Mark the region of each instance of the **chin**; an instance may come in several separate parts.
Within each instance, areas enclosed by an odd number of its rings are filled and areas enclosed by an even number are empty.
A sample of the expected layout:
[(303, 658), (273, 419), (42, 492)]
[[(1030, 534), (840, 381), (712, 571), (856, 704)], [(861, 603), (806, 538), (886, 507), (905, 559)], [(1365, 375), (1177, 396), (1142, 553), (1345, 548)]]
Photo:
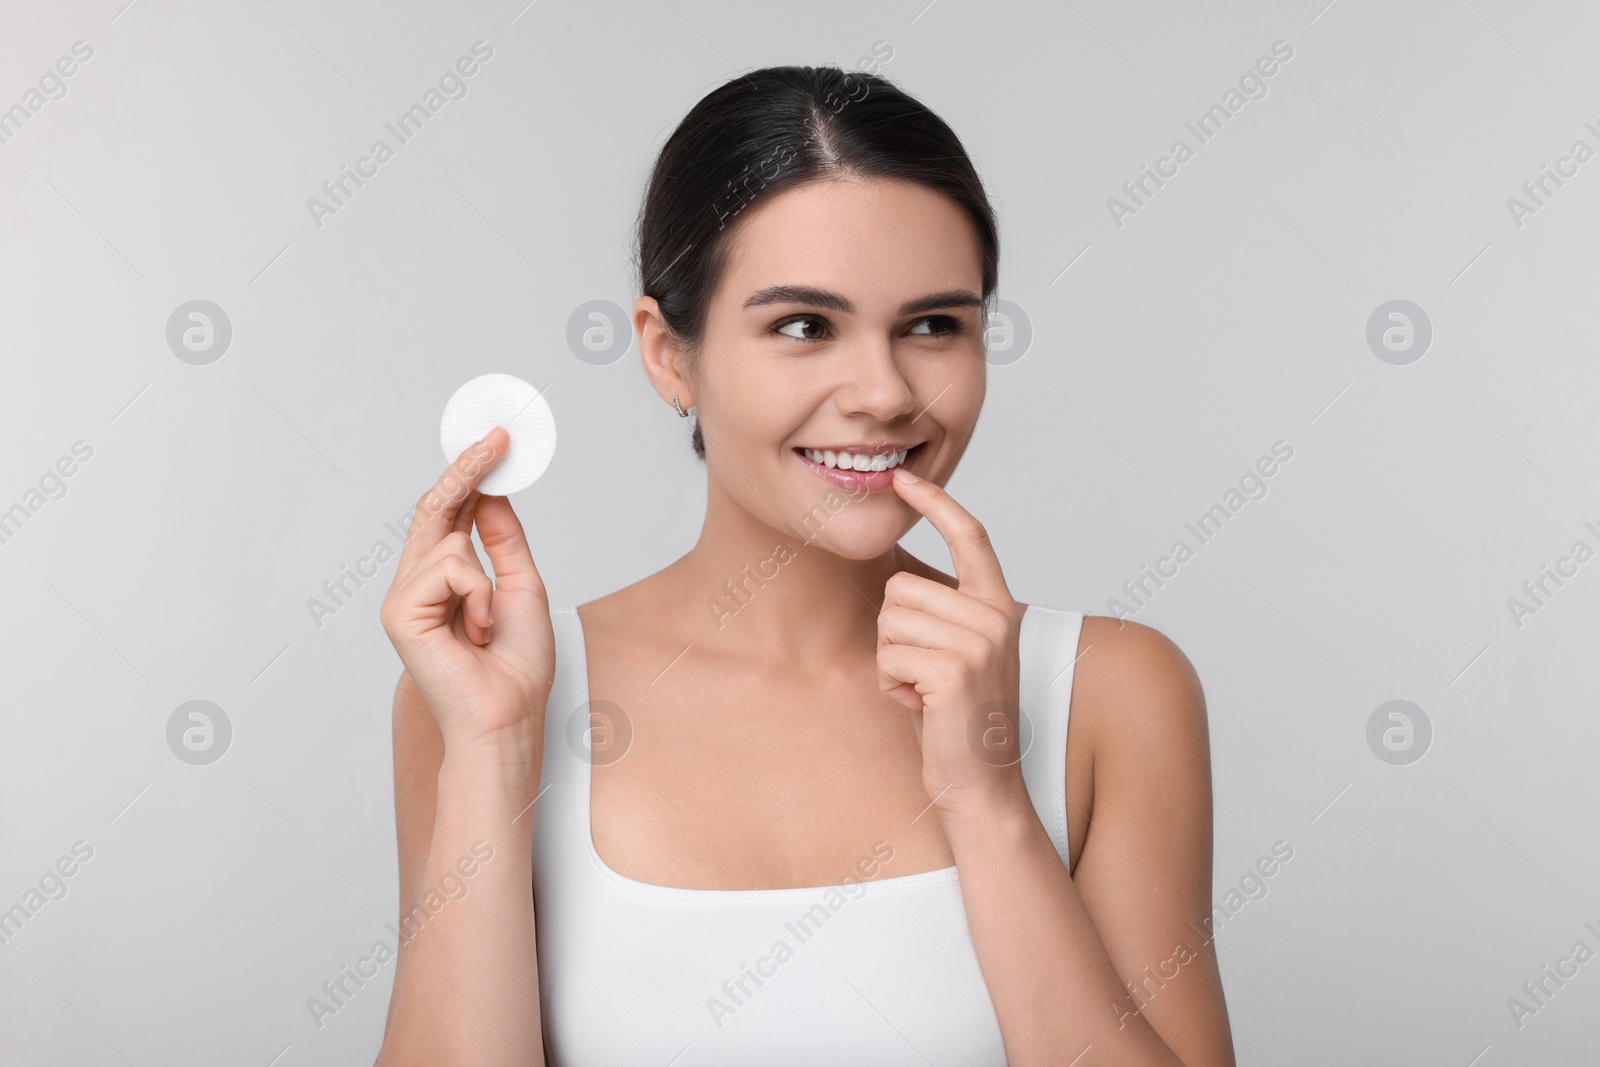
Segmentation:
[(859, 561), (875, 559), (892, 550), (910, 527), (901, 521), (891, 524), (886, 523), (871, 529), (865, 528), (852, 529), (828, 528), (821, 530), (806, 543), (805, 547), (826, 551), (843, 558)]

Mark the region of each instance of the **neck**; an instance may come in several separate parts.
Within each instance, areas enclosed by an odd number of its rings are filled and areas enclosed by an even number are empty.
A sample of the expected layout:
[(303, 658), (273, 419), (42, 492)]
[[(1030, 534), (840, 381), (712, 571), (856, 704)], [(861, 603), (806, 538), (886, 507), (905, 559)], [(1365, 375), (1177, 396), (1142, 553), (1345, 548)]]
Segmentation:
[(886, 580), (901, 570), (949, 583), (942, 576), (895, 544), (881, 554), (865, 559), (850, 559), (821, 548), (816, 542), (819, 526), (796, 520), (778, 528), (762, 521), (713, 488), (701, 534), (693, 549), (665, 570), (675, 603), (681, 604), (687, 639), (734, 654), (759, 658), (815, 662), (854, 654), (874, 646)]

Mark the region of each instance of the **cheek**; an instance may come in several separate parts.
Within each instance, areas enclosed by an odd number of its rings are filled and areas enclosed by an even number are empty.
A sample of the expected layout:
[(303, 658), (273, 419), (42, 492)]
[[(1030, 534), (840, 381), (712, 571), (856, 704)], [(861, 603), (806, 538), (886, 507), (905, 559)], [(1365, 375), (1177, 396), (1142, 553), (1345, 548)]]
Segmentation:
[(919, 369), (912, 385), (919, 400), (919, 410), (930, 404), (929, 414), (937, 414), (940, 421), (952, 430), (975, 422), (984, 402), (987, 383), (985, 360), (981, 349), (974, 353), (963, 353), (960, 357), (931, 363)]
[(826, 394), (815, 379), (790, 380), (779, 375), (746, 373), (720, 382), (713, 397), (722, 424), (741, 437), (752, 441), (764, 438), (785, 438), (813, 412)]

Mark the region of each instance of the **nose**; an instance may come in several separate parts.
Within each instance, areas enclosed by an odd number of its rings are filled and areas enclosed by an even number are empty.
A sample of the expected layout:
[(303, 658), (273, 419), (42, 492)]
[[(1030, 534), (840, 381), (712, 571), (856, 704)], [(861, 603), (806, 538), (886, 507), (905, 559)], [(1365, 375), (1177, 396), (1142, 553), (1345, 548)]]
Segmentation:
[(892, 342), (888, 337), (879, 337), (852, 347), (852, 351), (842, 354), (841, 381), (835, 392), (835, 403), (844, 416), (865, 415), (884, 425), (913, 413), (915, 395), (897, 360)]

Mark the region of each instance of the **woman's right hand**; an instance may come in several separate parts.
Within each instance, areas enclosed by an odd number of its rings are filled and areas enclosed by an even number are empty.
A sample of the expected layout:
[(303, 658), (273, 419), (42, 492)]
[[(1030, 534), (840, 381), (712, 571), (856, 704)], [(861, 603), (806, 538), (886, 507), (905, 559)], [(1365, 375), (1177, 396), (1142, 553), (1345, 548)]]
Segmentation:
[[(481, 440), (464, 451), (417, 504), (396, 573), (379, 615), (385, 630), (439, 726), (447, 751), (476, 746), (538, 746), (542, 741), (545, 706), (555, 668), (554, 639), (546, 590), (532, 558), (524, 531), (507, 498), (480, 494), (475, 486), (509, 450), (509, 433), (497, 426)], [(495, 573), (493, 582), (485, 572), (471, 541), (474, 523)]]

